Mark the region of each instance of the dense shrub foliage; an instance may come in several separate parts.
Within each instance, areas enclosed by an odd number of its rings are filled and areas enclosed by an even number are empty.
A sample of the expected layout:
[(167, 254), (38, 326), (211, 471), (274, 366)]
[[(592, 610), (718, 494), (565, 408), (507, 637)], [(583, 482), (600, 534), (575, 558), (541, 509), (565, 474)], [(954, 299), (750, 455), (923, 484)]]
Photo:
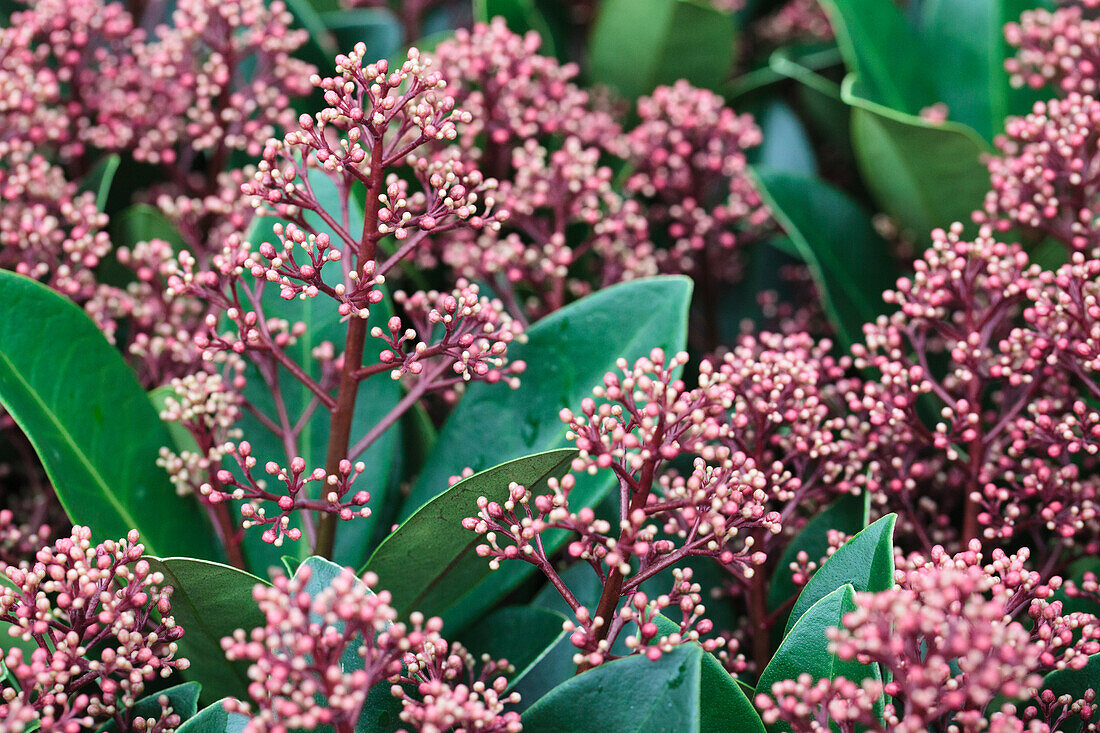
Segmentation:
[(1040, 733), (1100, 727), (1100, 92), (1100, 1), (1073, 0), (25, 0), (1, 5), (0, 66), (0, 731), (186, 733), (627, 731)]

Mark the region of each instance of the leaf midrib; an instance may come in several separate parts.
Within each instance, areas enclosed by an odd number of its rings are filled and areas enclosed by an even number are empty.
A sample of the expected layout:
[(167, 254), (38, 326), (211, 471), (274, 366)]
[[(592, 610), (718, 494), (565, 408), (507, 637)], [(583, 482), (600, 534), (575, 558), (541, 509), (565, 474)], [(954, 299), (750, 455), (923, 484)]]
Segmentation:
[[(55, 413), (42, 399), (34, 388), (19, 372), (5, 353), (0, 350), (0, 361), (17, 382), (24, 387), (25, 391), (54, 425), (96, 483), (101, 489), (110, 504), (129, 527), (138, 528), (136, 520), (118, 500), (111, 491), (106, 481), (88, 457), (74, 440), (70, 432)], [(16, 411), (12, 410), (8, 400), (1, 399), (29, 440), (37, 447), (38, 440), (28, 431)], [(143, 542), (152, 555), (158, 553), (147, 533), (141, 532)], [(43, 461), (43, 465), (52, 482), (56, 482), (48, 461)]]

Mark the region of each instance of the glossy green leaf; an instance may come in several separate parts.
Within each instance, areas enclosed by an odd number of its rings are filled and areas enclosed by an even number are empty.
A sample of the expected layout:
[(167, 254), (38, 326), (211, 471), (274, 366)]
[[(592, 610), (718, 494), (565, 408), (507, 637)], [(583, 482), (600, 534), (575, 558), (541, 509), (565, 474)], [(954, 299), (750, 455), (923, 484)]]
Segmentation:
[(938, 101), (928, 73), (928, 62), (915, 32), (894, 3), (877, 0), (823, 0), (822, 6), (828, 14), (849, 71), (859, 74), (865, 85), (867, 97), (874, 102), (909, 114), (918, 114), (921, 109)]
[(140, 385), (117, 351), (82, 310), (67, 299), (34, 280), (2, 270), (0, 284), (4, 294), (4, 311), (0, 323), (0, 401), (33, 445), (66, 512), (74, 523), (90, 526), (96, 540), (117, 539), (137, 528), (149, 553), (179, 553), (212, 558), (221, 555), (195, 499), (178, 496), (164, 471), (155, 464), (161, 447), (170, 443), (170, 437)]
[(730, 733), (754, 733), (764, 730), (759, 718), (750, 706), (747, 710), (731, 708), (729, 695), (744, 698), (743, 692), (727, 674), (728, 684), (718, 687), (704, 680), (704, 664), (707, 654), (697, 644), (678, 646), (655, 661), (635, 655), (610, 662), (572, 678), (560, 685), (528, 709), (523, 715), (524, 729), (548, 733), (648, 733), (654, 731), (672, 731), (687, 733), (719, 730)]
[(926, 0), (921, 6), (921, 37), (939, 99), (947, 105), (950, 119), (973, 127), (985, 140), (992, 141), (993, 136), (1002, 132), (1004, 119), (1010, 114), (1024, 114), (1036, 96), (1032, 91), (1012, 89), (1004, 62), (1010, 51), (1004, 36), (1004, 27), (1007, 21), (1018, 20), (1022, 11), (1038, 4), (1030, 0)]
[(687, 0), (605, 0), (600, 4), (589, 46), (590, 75), (593, 81), (609, 85), (630, 98), (650, 93), (657, 86), (685, 79), (696, 86), (716, 90), (726, 81), (735, 56), (736, 45), (734, 18), (707, 5)]
[(219, 701), (205, 708), (177, 729), (177, 733), (242, 733), (249, 719), (247, 716), (237, 713), (228, 713), (224, 708), (224, 700)]
[(686, 345), (686, 322), (692, 287), (690, 279), (675, 276), (640, 279), (604, 289), (561, 309), (529, 327), (526, 343), (509, 346), (509, 357), (527, 362), (518, 390), (481, 383), (473, 384), (441, 430), (434, 449), (401, 512), (404, 518), (445, 489), (449, 477), (469, 467), (476, 471), (535, 452), (566, 446), (565, 427), (558, 415), (562, 408), (576, 409), (621, 356), (631, 362), (659, 346), (671, 355)]
[(757, 148), (753, 149), (752, 164), (761, 169), (798, 174), (813, 175), (817, 174), (817, 164), (812, 145), (807, 132), (792, 108), (780, 99), (772, 99), (756, 117), (762, 133), (762, 144)]
[[(462, 519), (477, 514), (477, 500), (480, 495), (501, 502), (507, 500), (509, 483), (516, 481), (536, 493), (544, 490), (547, 479), (564, 475), (577, 451), (573, 449), (557, 449), (510, 461), (462, 480), (416, 512), (382, 542), (363, 569), (378, 574), (379, 586), (392, 593), (392, 604), (403, 616), (417, 609), (429, 616), (444, 614), (472, 592), (478, 594), (478, 603), (488, 609), (503, 593), (494, 598), (483, 596), (489, 591), (479, 585), (491, 573), (487, 559), (477, 556), (475, 546), (484, 541), (482, 536), (462, 527)], [(461, 626), (475, 617), (452, 618), (451, 626)]]
[[(749, 697), (738, 683), (713, 655), (704, 651), (700, 663), (700, 697), (702, 706), (699, 730), (703, 733), (723, 733), (732, 729), (746, 733), (763, 733), (764, 727)], [(662, 615), (658, 615), (655, 620), (660, 636), (679, 632), (679, 625)]]
[[(815, 679), (832, 679), (840, 676), (857, 682), (868, 677), (878, 677), (878, 666), (842, 660), (829, 651), (828, 628), (841, 626), (844, 615), (857, 609), (853, 585), (845, 583), (813, 604), (790, 629), (770, 662), (761, 675), (756, 688), (760, 693), (771, 694), (772, 685), (777, 681), (796, 678), (803, 673), (808, 673)], [(768, 726), (769, 733), (792, 730), (781, 721)]]
[(868, 493), (858, 495), (847, 494), (840, 497), (822, 511), (811, 518), (784, 550), (778, 561), (768, 589), (768, 608), (773, 611), (798, 593), (793, 581), (790, 566), (800, 552), (806, 552), (812, 561), (825, 557), (829, 547), (828, 534), (829, 530), (838, 530), (849, 536), (854, 535), (866, 527), (869, 520)]
[(883, 290), (894, 286), (900, 273), (887, 244), (874, 230), (870, 217), (843, 192), (818, 179), (803, 175), (761, 170), (757, 174), (761, 194), (809, 267), (823, 299), (826, 310), (842, 344), (851, 344), (861, 337), (862, 325), (888, 309), (880, 296)]
[[(179, 715), (182, 721), (188, 721), (196, 715), (201, 686), (200, 682), (186, 682), (149, 695), (137, 701), (132, 708), (132, 713), (135, 717), (159, 719), (163, 709), (159, 701), (161, 697), (166, 696), (173, 713)], [(113, 733), (119, 730), (113, 720), (97, 729), (105, 733)]]
[(971, 212), (980, 207), (989, 186), (989, 175), (980, 158), (991, 149), (970, 127), (953, 122), (933, 123), (869, 101), (858, 79), (848, 76), (841, 92), (845, 102), (852, 106), (852, 138), (857, 161), (865, 183), (879, 205), (888, 213), (922, 239), (934, 228), (947, 226), (956, 221), (969, 222)]
[(485, 654), (496, 660), (505, 659), (516, 669), (509, 677), (509, 689), (514, 689), (529, 674), (537, 674), (538, 666), (558, 642), (563, 640), (571, 646), (568, 633), (562, 627), (567, 618), (564, 614), (538, 607), (514, 606), (499, 609), (488, 615), (459, 635), (458, 640), (476, 656)]
[[(284, 300), (275, 285), (265, 286), (260, 298), (267, 317), (306, 323), (307, 331), (283, 351), (317, 381), (321, 376), (321, 367), (311, 352), (326, 340), (339, 348), (346, 340), (347, 325), (341, 321), (336, 302), (326, 297)], [(356, 489), (371, 493), (370, 507), (386, 506), (397, 452), (401, 445), (401, 425), (392, 427), (355, 460), (362, 460), (369, 468), (356, 480)], [(366, 433), (392, 410), (403, 396), (401, 385), (383, 373), (363, 381), (359, 388), (351, 433), (353, 442)], [(377, 515), (337, 523), (334, 560), (357, 568), (365, 561), (379, 527)], [(330, 412), (318, 405), (300, 431), (293, 449), (305, 460), (308, 469), (325, 466), (328, 445)], [(260, 465), (271, 459), (285, 466), (294, 457), (283, 440), (246, 411), (239, 423)], [(312, 549), (306, 540), (279, 548), (263, 542), (258, 528), (245, 533), (244, 549), (251, 569), (262, 574), (289, 551), (296, 551), (303, 560)], [(281, 366), (273, 369), (290, 424), (296, 424), (315, 400), (314, 394)], [(267, 383), (253, 364), (249, 365), (243, 397), (276, 422), (279, 411)], [(315, 194), (327, 211), (340, 211), (337, 189), (329, 177), (313, 172), (309, 180)], [(258, 220), (248, 239), (257, 247), (261, 241), (275, 241), (271, 228), (276, 221), (266, 216)], [(370, 326), (384, 324), (393, 313), (388, 298), (371, 308)], [(368, 337), (364, 353), (364, 365), (376, 364), (382, 347), (381, 342)], [(362, 209), (353, 203), (349, 208), (349, 230), (358, 232), (362, 226)], [(305, 218), (317, 231), (328, 232), (335, 242), (338, 238), (311, 212)], [(340, 278), (337, 266), (326, 268), (326, 277)]]
[[(1083, 699), (1087, 689), (1100, 694), (1100, 654), (1094, 654), (1089, 657), (1085, 667), (1078, 670), (1068, 668), (1051, 672), (1045, 676), (1042, 686), (1043, 690), (1051, 690), (1056, 696), (1071, 695), (1074, 700)], [(1082, 729), (1082, 722), (1079, 716), (1074, 716), (1062, 722), (1057, 730), (1066, 733), (1079, 733)]]
[(253, 586), (264, 581), (254, 576), (226, 565), (187, 558), (147, 558), (153, 570), (165, 574), (165, 584), (173, 587), (171, 615), (186, 632), (179, 642), (180, 654), (190, 660), (191, 666), (182, 673), (184, 677), (200, 682), (203, 687), (201, 699), (207, 703), (228, 695), (247, 700), (247, 664), (242, 662), (232, 663), (226, 659), (221, 646), (221, 638), (231, 636), (238, 627), (248, 631), (264, 624), (264, 617), (252, 597)]
[(858, 533), (836, 551), (816, 572), (804, 588), (794, 606), (787, 624), (785, 634), (790, 632), (801, 616), (818, 601), (845, 584), (851, 584), (857, 592), (877, 592), (892, 588), (894, 584), (893, 534), (896, 520), (896, 514), (889, 514), (879, 519)]
[[(548, 316), (527, 330), (528, 343), (511, 345), (509, 354), (528, 364), (517, 390), (481, 383), (472, 385), (439, 434), (433, 454), (425, 465), (400, 515), (405, 517), (443, 490), (450, 476), (459, 474), (466, 465), (477, 471), (507, 460), (566, 445), (565, 427), (558, 416), (562, 407), (576, 408), (621, 357), (631, 362), (658, 347), (671, 354), (685, 348), (687, 312), (691, 297), (691, 281), (681, 277), (661, 277), (633, 281), (601, 290)], [(478, 618), (498, 599), (535, 571), (527, 562), (505, 563), (448, 616), (452, 623)], [(591, 506), (600, 501), (615, 483), (609, 471), (594, 476), (580, 475), (571, 496), (572, 506)], [(553, 553), (566, 542), (567, 532), (548, 532), (542, 536), (547, 553)]]
[(388, 8), (356, 8), (329, 12), (322, 15), (322, 19), (329, 32), (335, 37), (337, 47), (345, 52), (359, 42), (365, 43), (368, 57), (372, 59), (392, 58), (402, 50), (403, 34), (399, 21)]
[(158, 209), (148, 204), (139, 203), (129, 207), (111, 220), (112, 238), (116, 244), (128, 246), (156, 239), (164, 240), (173, 246), (177, 251), (184, 248), (184, 241), (174, 224)]

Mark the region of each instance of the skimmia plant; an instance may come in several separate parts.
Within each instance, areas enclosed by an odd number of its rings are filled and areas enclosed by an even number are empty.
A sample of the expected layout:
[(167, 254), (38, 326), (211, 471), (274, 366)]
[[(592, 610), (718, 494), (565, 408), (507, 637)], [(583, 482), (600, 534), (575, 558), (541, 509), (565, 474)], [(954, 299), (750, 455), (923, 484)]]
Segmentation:
[(24, 0), (3, 7), (0, 44), (0, 483), (0, 731), (170, 733), (631, 731), (1037, 733), (1096, 731), (1100, 723), (1100, 242), (1098, 232), (1100, 5), (1094, 0), (1007, 3), (964, 0), (792, 0), (773, 4), (702, 0), (599, 0), (176, 1)]

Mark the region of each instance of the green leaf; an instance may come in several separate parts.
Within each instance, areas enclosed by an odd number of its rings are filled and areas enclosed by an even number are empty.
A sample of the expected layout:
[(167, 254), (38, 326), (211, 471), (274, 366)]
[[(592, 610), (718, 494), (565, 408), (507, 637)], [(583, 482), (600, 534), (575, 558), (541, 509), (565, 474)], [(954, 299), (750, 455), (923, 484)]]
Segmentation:
[(4, 270), (0, 275), (5, 304), (0, 324), (0, 400), (34, 447), (61, 502), (73, 523), (90, 526), (95, 540), (123, 538), (131, 529), (138, 529), (149, 553), (176, 553), (215, 558), (221, 555), (196, 501), (176, 495), (166, 473), (155, 464), (161, 447), (171, 443), (168, 433), (124, 359), (80, 308), (39, 282)]
[(563, 623), (568, 619), (563, 614), (538, 607), (512, 606), (496, 610), (459, 635), (459, 641), (476, 656), (485, 654), (496, 660), (506, 659), (516, 670), (509, 676), (509, 690), (513, 689), (541, 663), (556, 644), (563, 640), (571, 645), (568, 632), (563, 629)]
[[(325, 340), (335, 345), (337, 353), (346, 340), (347, 324), (342, 322), (335, 302), (326, 297), (285, 300), (280, 296), (278, 287), (270, 284), (263, 289), (261, 300), (266, 317), (306, 323), (307, 329), (293, 344), (286, 347), (283, 352), (315, 380), (321, 379), (321, 367), (311, 352)], [(386, 506), (395, 460), (401, 445), (401, 425), (391, 427), (359, 457), (369, 468), (356, 480), (355, 488), (371, 493), (370, 507)], [(384, 373), (363, 381), (359, 388), (351, 431), (352, 443), (384, 418), (403, 397), (402, 385)], [(338, 522), (334, 560), (357, 568), (365, 561), (379, 526), (377, 515)], [(305, 461), (308, 470), (325, 466), (328, 445), (330, 412), (318, 405), (299, 433), (294, 449)], [(284, 441), (246, 411), (239, 424), (261, 466), (270, 459), (286, 466), (292, 458)], [(262, 541), (260, 529), (245, 531), (244, 548), (250, 567), (259, 573), (278, 564), (287, 550), (296, 551), (303, 560), (311, 549), (305, 540), (280, 548)], [(289, 423), (296, 424), (314, 400), (314, 394), (280, 365), (275, 371)], [(243, 397), (273, 420), (279, 413), (272, 392), (254, 364), (249, 364)], [(330, 177), (311, 171), (310, 184), (319, 202), (329, 211), (340, 211), (338, 192)], [(263, 216), (248, 236), (254, 246), (263, 241), (276, 241), (271, 229), (276, 220)], [(370, 326), (384, 325), (393, 312), (387, 297), (371, 308)], [(382, 342), (368, 337), (363, 360), (365, 366), (377, 364)], [(349, 230), (357, 233), (362, 227), (362, 209), (352, 201), (349, 206)], [(305, 218), (318, 232), (328, 232), (335, 242), (339, 238), (311, 212)], [(340, 278), (339, 268), (331, 265), (325, 271), (326, 278)]]
[(732, 16), (704, 4), (683, 0), (605, 0), (601, 3), (589, 44), (590, 77), (593, 81), (609, 85), (631, 98), (649, 93), (657, 86), (685, 79), (697, 87), (718, 90), (727, 79), (735, 56), (735, 22)]
[(323, 13), (322, 20), (335, 39), (337, 48), (349, 51), (357, 42), (364, 42), (367, 47), (367, 57), (373, 59), (392, 58), (401, 51), (403, 32), (397, 19), (389, 8), (357, 8)]
[(787, 624), (785, 634), (790, 632), (801, 616), (818, 601), (845, 584), (851, 584), (857, 592), (877, 592), (892, 588), (894, 584), (893, 532), (896, 520), (896, 514), (888, 514), (862, 530), (836, 551), (816, 572), (804, 588), (794, 606)]
[(899, 111), (917, 114), (921, 109), (938, 101), (927, 71), (928, 64), (917, 36), (894, 3), (877, 0), (823, 0), (822, 5), (829, 16), (848, 69), (862, 78), (868, 99)]
[[(700, 680), (700, 698), (702, 702), (700, 731), (704, 733), (723, 733), (729, 730), (730, 721), (739, 721), (738, 731), (763, 733), (764, 727), (749, 697), (738, 683), (713, 655), (704, 651), (701, 659)], [(655, 620), (660, 636), (679, 632), (679, 625), (661, 614)]]
[(257, 577), (225, 565), (188, 558), (151, 558), (147, 558), (154, 571), (164, 573), (165, 584), (173, 587), (171, 614), (185, 632), (179, 643), (180, 655), (190, 660), (191, 666), (181, 674), (185, 677), (201, 682), (203, 686), (202, 699), (206, 703), (227, 695), (247, 700), (247, 663), (226, 660), (221, 645), (221, 639), (232, 635), (236, 629), (242, 628), (247, 632), (264, 624), (265, 619), (252, 597), (254, 585), (265, 582)]
[(744, 694), (727, 673), (728, 684), (704, 679), (706, 653), (696, 643), (677, 647), (654, 662), (638, 654), (610, 662), (565, 681), (523, 713), (524, 729), (546, 733), (639, 733), (652, 731), (754, 733), (764, 730), (760, 719), (750, 706), (746, 709), (731, 705), (734, 696), (744, 700)]
[(243, 733), (245, 727), (249, 720), (247, 716), (237, 713), (228, 713), (224, 708), (224, 699), (219, 701), (205, 708), (177, 729), (177, 733)]
[(826, 310), (842, 344), (849, 345), (861, 337), (862, 326), (887, 310), (880, 293), (895, 285), (899, 272), (886, 242), (875, 232), (869, 216), (843, 192), (818, 179), (804, 175), (763, 170), (756, 172), (761, 194), (809, 267), (823, 299)]
[(82, 180), (82, 190), (94, 192), (96, 196), (96, 208), (100, 211), (105, 211), (107, 205), (111, 187), (121, 161), (120, 157), (116, 152), (101, 158)]
[(790, 566), (800, 552), (805, 552), (813, 562), (824, 557), (829, 548), (828, 535), (829, 530), (838, 530), (849, 536), (854, 535), (868, 525), (869, 493), (859, 495), (846, 494), (838, 498), (823, 511), (812, 517), (784, 550), (778, 562), (768, 590), (768, 608), (773, 611), (796, 594), (797, 589), (793, 582)]
[[(1071, 695), (1074, 700), (1082, 699), (1086, 691), (1090, 689), (1100, 694), (1100, 654), (1094, 654), (1089, 657), (1085, 667), (1079, 670), (1068, 668), (1051, 672), (1043, 679), (1042, 690), (1050, 689), (1056, 696)], [(1073, 716), (1062, 722), (1058, 730), (1067, 733), (1079, 733), (1082, 729), (1082, 722), (1079, 716)]]
[[(632, 281), (601, 290), (542, 319), (527, 331), (528, 343), (511, 345), (509, 355), (528, 364), (517, 390), (481, 383), (472, 386), (441, 430), (432, 453), (399, 516), (406, 517), (445, 488), (449, 477), (460, 473), (467, 465), (477, 472), (503, 461), (566, 445), (565, 428), (558, 415), (562, 407), (576, 408), (621, 356), (631, 362), (661, 346), (669, 355), (685, 348), (687, 312), (691, 297), (691, 280), (681, 277), (662, 277)], [(468, 595), (461, 608), (452, 612), (451, 621), (479, 618), (491, 605), (535, 570), (523, 561), (505, 564)], [(571, 495), (571, 504), (578, 507), (597, 504), (614, 484), (614, 477), (608, 471), (597, 476), (581, 475)], [(553, 553), (565, 542), (568, 533), (553, 532), (542, 535), (547, 553)]]
[[(159, 719), (162, 709), (159, 698), (166, 695), (170, 706), (175, 714), (180, 715), (182, 721), (187, 721), (196, 715), (201, 686), (198, 682), (186, 682), (149, 695), (137, 701), (131, 709), (135, 717)], [(105, 733), (118, 731), (118, 727), (113, 720), (101, 726), (98, 730)]]
[[(795, 679), (801, 674), (808, 673), (816, 680), (842, 677), (858, 682), (868, 677), (878, 677), (878, 668), (874, 665), (863, 665), (853, 660), (846, 662), (830, 652), (827, 631), (830, 627), (840, 627), (845, 614), (856, 610), (855, 591), (851, 584), (845, 583), (813, 604), (790, 629), (774, 656), (761, 675), (756, 688), (759, 693), (771, 695), (772, 684), (780, 680)], [(769, 733), (792, 730), (786, 723), (781, 721), (768, 726)]]
[(969, 222), (971, 211), (980, 208), (989, 185), (989, 174), (980, 157), (992, 150), (971, 128), (954, 122), (932, 123), (869, 101), (856, 78), (850, 75), (842, 87), (843, 100), (852, 106), (852, 138), (858, 164), (867, 187), (882, 208), (918, 236), (924, 237), (934, 228), (947, 226), (956, 221)]
[[(487, 559), (477, 556), (474, 547), (484, 541), (484, 537), (462, 527), (462, 519), (477, 514), (477, 500), (480, 495), (501, 503), (507, 499), (509, 483), (516, 481), (536, 493), (544, 490), (547, 478), (564, 476), (577, 452), (573, 449), (557, 449), (510, 461), (460, 481), (416, 512), (382, 542), (372, 555), (363, 571), (377, 573), (380, 586), (392, 594), (392, 605), (404, 616), (417, 609), (429, 616), (443, 614), (472, 593), (478, 594), (477, 602), (486, 609), (504, 593), (492, 598), (483, 596), (489, 591), (479, 585), (491, 572)], [(475, 617), (448, 620), (451, 625), (461, 626)]]
[(178, 251), (185, 248), (184, 240), (175, 226), (159, 209), (148, 204), (139, 203), (128, 207), (118, 216), (112, 218), (112, 240), (117, 244), (131, 247), (138, 242), (145, 242), (157, 239), (166, 241)]
[(792, 108), (785, 102), (780, 99), (772, 99), (756, 117), (763, 136), (761, 145), (753, 150), (752, 164), (759, 168), (796, 174), (817, 175), (817, 163), (810, 139), (804, 127)]

